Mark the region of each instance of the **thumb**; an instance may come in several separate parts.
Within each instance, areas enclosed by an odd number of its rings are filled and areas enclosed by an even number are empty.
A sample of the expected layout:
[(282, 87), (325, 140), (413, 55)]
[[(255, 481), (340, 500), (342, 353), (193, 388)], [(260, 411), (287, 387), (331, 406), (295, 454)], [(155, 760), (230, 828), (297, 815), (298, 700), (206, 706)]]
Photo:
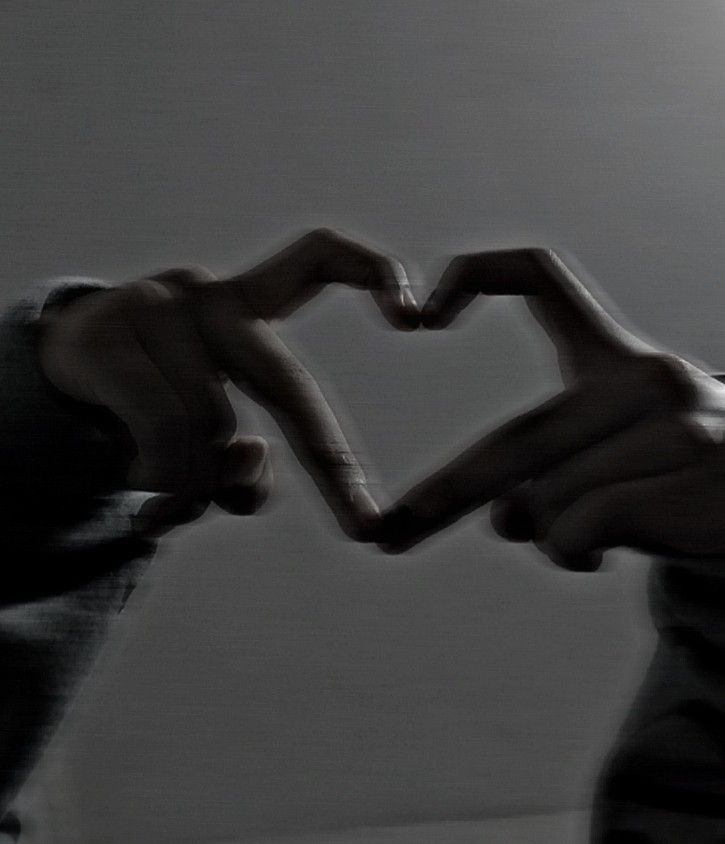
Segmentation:
[(234, 437), (226, 448), (222, 458), (222, 466), (219, 484), (213, 498), (214, 502), (227, 512), (237, 515), (248, 515), (254, 513), (264, 504), (272, 489), (273, 477), (268, 442), (259, 436)]

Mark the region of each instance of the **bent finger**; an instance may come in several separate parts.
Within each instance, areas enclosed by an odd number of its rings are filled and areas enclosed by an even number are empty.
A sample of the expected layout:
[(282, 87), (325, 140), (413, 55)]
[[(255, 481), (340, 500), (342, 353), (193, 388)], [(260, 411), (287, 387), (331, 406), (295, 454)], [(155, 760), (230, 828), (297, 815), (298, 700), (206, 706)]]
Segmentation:
[(610, 548), (625, 546), (648, 553), (666, 556), (721, 557), (725, 550), (725, 536), (720, 509), (716, 504), (720, 501), (721, 469), (705, 466), (696, 466), (659, 476), (621, 483), (589, 492), (561, 513), (551, 526), (544, 540), (544, 548), (558, 564), (570, 568), (586, 567), (590, 560)]
[(190, 440), (189, 445), (188, 493), (190, 497), (208, 500), (217, 483), (222, 450), (231, 438), (236, 426), (236, 417), (222, 385), (219, 374), (198, 334), (188, 309), (186, 299), (155, 280), (145, 280), (134, 285), (132, 291), (131, 323), (139, 343), (186, 408)]
[(512, 490), (520, 484), (549, 470), (564, 460), (622, 429), (658, 408), (673, 409), (687, 404), (691, 399), (687, 384), (679, 382), (675, 370), (669, 373), (667, 361), (654, 358), (641, 362), (639, 370), (625, 370), (616, 384), (597, 381), (587, 382), (512, 420), (479, 441), (403, 496), (385, 518), (384, 533), (388, 550), (404, 550), (429, 535), (438, 531), (472, 510)]
[(264, 321), (260, 319), (247, 318), (238, 321), (208, 337), (224, 370), (238, 387), (268, 410), (279, 426), (300, 462), (313, 479), (338, 519), (345, 532), (357, 539), (369, 539), (379, 523), (379, 510), (368, 489), (364, 472), (357, 457), (347, 441), (337, 419), (314, 378)]
[(422, 322), (428, 328), (446, 327), (478, 294), (524, 296), (531, 312), (550, 337), (559, 351), (574, 355), (580, 364), (598, 361), (598, 356), (645, 351), (650, 348), (626, 330), (611, 313), (611, 305), (606, 310), (555, 252), (545, 249), (516, 249), (485, 252), (455, 257), (445, 271), (438, 286), (423, 307)]
[(141, 346), (132, 330), (122, 328), (104, 350), (103, 361), (93, 368), (92, 388), (98, 403), (106, 406), (125, 423), (137, 447), (138, 452), (129, 481), (133, 488), (150, 491), (182, 493), (188, 481), (190, 440), (192, 435), (185, 405)]
[(415, 329), (419, 323), (419, 312), (404, 269), (399, 262), (332, 230), (315, 229), (252, 269), (224, 282), (225, 289), (251, 307), (255, 313), (265, 319), (284, 318), (315, 296), (328, 284), (339, 283), (355, 288), (370, 291), (384, 317), (395, 327), (401, 329)]
[(569, 504), (592, 490), (631, 480), (666, 474), (706, 461), (719, 447), (705, 426), (686, 413), (646, 418), (562, 462), (551, 470), (536, 478), (531, 485), (530, 498), (531, 515), (538, 533), (545, 533), (550, 525)]
[(214, 494), (214, 502), (224, 510), (235, 515), (249, 515), (258, 511), (269, 497), (273, 484), (273, 473), (268, 444), (263, 438), (256, 436), (236, 437), (226, 448), (222, 458), (222, 471), (219, 484)]

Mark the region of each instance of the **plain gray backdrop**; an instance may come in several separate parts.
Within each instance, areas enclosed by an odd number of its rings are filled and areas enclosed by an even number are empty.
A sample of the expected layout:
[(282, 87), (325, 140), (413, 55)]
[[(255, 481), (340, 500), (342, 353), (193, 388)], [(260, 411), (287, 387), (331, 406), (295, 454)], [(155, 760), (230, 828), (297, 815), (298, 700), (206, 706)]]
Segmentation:
[[(721, 267), (725, 264), (725, 7), (719, 2), (644, 0), (382, 1), (10, 2), (0, 2), (2, 297), (8, 303), (33, 281), (57, 274), (88, 274), (119, 281), (185, 262), (203, 263), (220, 273), (244, 268), (295, 233), (322, 223), (366, 239), (404, 261), (422, 300), (447, 256), (462, 250), (530, 244), (559, 247), (575, 257), (634, 324), (681, 352), (724, 368)], [(645, 612), (646, 560), (627, 553), (611, 553), (609, 570), (591, 577), (555, 571), (529, 549), (497, 542), (480, 512), (407, 556), (391, 558), (345, 541), (268, 419), (239, 400), (240, 427), (266, 432), (273, 444), (280, 491), (273, 505), (251, 520), (216, 515), (167, 539), (53, 747), (47, 785), (55, 811), (82, 841), (179, 842), (317, 828), (512, 814), (587, 806), (594, 777), (647, 661), (653, 639)], [(279, 330), (317, 374), (364, 456), (383, 503), (478, 433), (558, 388), (552, 356), (518, 302), (479, 303), (459, 327), (444, 334), (401, 335), (386, 329), (364, 294), (332, 290)]]

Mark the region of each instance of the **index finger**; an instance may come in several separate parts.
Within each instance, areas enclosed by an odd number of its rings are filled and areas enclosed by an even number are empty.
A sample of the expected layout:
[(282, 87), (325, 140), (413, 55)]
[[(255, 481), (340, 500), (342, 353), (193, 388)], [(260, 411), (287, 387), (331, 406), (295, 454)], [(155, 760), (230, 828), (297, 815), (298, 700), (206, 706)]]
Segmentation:
[(368, 489), (365, 474), (357, 457), (347, 441), (333, 412), (314, 378), (262, 319), (251, 317), (233, 320), (226, 326), (217, 325), (209, 340), (220, 365), (236, 386), (262, 405), (273, 416), (301, 464), (312, 478), (346, 533), (357, 540), (371, 540), (380, 522), (380, 512)]
[(484, 252), (459, 256), (453, 259), (442, 276), (438, 286), (422, 308), (423, 325), (430, 328), (445, 328), (478, 294), (493, 295), (524, 295), (529, 308), (560, 351), (572, 351), (580, 360), (595, 359), (597, 355), (639, 350), (643, 351), (648, 347), (628, 332), (610, 312), (611, 306), (606, 309), (553, 250), (535, 248)]
[(332, 230), (322, 228), (313, 230), (254, 268), (226, 281), (224, 286), (237, 293), (261, 318), (270, 319), (287, 316), (317, 294), (326, 284), (337, 283), (370, 291), (384, 317), (395, 327), (401, 329), (413, 329), (418, 327), (420, 315), (404, 269), (399, 262)]
[(596, 443), (660, 408), (675, 410), (687, 406), (691, 399), (690, 387), (675, 363), (663, 357), (650, 357), (621, 374), (616, 384), (590, 380), (505, 424), (480, 440), (453, 460), (405, 494), (385, 516), (381, 533), (382, 543), (387, 550), (401, 551), (411, 547), (426, 537), (451, 524), (467, 513), (507, 493), (525, 481), (546, 471), (568, 457)]

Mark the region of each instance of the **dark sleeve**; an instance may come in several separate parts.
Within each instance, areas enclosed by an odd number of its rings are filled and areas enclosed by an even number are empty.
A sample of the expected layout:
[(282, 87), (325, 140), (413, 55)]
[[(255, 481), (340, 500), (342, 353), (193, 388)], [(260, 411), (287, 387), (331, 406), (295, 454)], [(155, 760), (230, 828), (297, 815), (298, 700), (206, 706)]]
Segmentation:
[(44, 379), (38, 356), (38, 321), (44, 306), (103, 289), (101, 281), (62, 279), (42, 287), (6, 311), (0, 319), (0, 546), (0, 818), (3, 814), (65, 712), (80, 677), (88, 671), (104, 641), (111, 621), (127, 598), (154, 545), (133, 533), (131, 519), (148, 495), (126, 491), (124, 481), (134, 449), (127, 431), (111, 413), (64, 397)]
[(0, 321), (0, 535), (3, 550), (0, 571), (0, 606), (35, 600), (72, 589), (115, 570), (130, 560), (152, 554), (153, 545), (132, 532), (131, 517), (142, 501), (124, 489), (124, 480), (135, 449), (126, 429), (111, 412), (66, 398), (45, 379), (38, 361), (38, 321), (44, 306), (104, 289), (104, 283), (85, 279), (61, 279), (40, 288), (5, 312)]

